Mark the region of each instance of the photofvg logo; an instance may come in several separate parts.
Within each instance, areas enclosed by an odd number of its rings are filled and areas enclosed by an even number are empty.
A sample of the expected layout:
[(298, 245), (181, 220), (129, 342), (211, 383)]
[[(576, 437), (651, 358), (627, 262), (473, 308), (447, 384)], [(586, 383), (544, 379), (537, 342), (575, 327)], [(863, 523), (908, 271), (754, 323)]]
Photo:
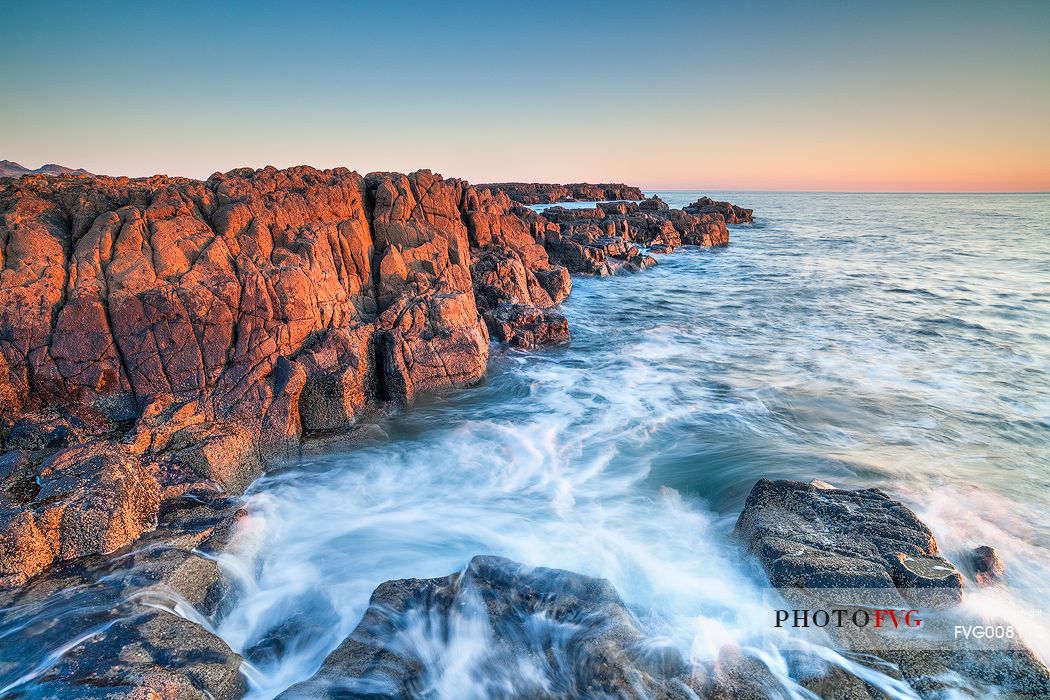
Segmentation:
[(849, 625), (859, 628), (891, 626), (895, 629), (906, 628), (919, 628), (923, 624), (920, 609), (906, 609), (878, 608), (870, 610), (864, 608), (802, 609), (775, 609), (776, 620), (775, 627), (779, 628), (788, 626), (796, 628), (807, 628), (812, 627), (825, 628), (830, 625), (839, 628)]
[[(925, 590), (919, 592), (903, 589), (794, 589), (768, 589), (766, 614), (770, 632), (793, 635), (828, 635), (837, 645), (858, 651), (884, 649), (905, 650), (934, 649), (958, 651), (962, 649), (984, 650), (1025, 648), (1021, 632), (1010, 620), (999, 618), (992, 609), (984, 615), (978, 605), (960, 605), (957, 600), (938, 597)], [(1043, 614), (1040, 610), (1031, 610), (1027, 616), (1038, 618)]]

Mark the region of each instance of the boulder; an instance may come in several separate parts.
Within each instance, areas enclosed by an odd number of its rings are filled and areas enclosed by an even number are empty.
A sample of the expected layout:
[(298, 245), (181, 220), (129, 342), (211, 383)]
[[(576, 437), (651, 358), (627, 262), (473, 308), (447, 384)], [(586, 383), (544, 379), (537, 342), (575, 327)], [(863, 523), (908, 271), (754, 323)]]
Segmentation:
[(989, 546), (983, 545), (975, 548), (970, 554), (969, 561), (975, 580), (980, 584), (985, 585), (999, 582), (1005, 574), (1005, 565), (996, 550)]
[(725, 201), (717, 201), (705, 196), (682, 208), (685, 212), (696, 215), (711, 214), (721, 214), (727, 224), (751, 223), (753, 216), (753, 210), (737, 206)]
[(479, 555), (462, 571), (440, 579), (410, 579), (385, 582), (374, 591), (367, 611), (355, 631), (327, 658), (315, 677), (291, 687), (279, 696), (284, 700), (295, 698), (418, 698), (448, 695), (512, 698), (694, 698), (688, 665), (677, 651), (648, 642), (633, 617), (608, 581), (561, 570), (529, 567), (502, 558)]
[[(944, 697), (957, 693), (1019, 698), (1050, 697), (1050, 670), (1014, 631), (1009, 637), (961, 637), (959, 628), (1009, 627), (1007, 622), (982, 617), (955, 606), (962, 598), (962, 578), (957, 569), (941, 555), (932, 532), (913, 512), (878, 489), (840, 490), (824, 482), (774, 481), (762, 479), (754, 486), (737, 521), (735, 533), (758, 560), (772, 583), (793, 609), (864, 611), (873, 615), (881, 608), (904, 612), (910, 608), (921, 621), (917, 626), (829, 625), (822, 628), (834, 642), (885, 672), (884, 661), (923, 697)], [(819, 674), (810, 683), (814, 688), (827, 683)]]
[(160, 487), (154, 475), (136, 456), (107, 441), (95, 440), (75, 447), (59, 449), (42, 461), (22, 451), (10, 452), (0, 458), (0, 476), (3, 480), (3, 490), (0, 494), (0, 581), (7, 585), (19, 584), (54, 562), (117, 549), (154, 526), (159, 511)]
[(493, 337), (518, 348), (527, 349), (534, 349), (542, 345), (569, 342), (569, 327), (566, 318), (561, 314), (548, 310), (542, 310), (530, 305), (516, 304), (502, 304), (484, 314)]
[(737, 521), (735, 532), (762, 564), (774, 586), (792, 588), (897, 589), (906, 599), (918, 595), (917, 589), (935, 589), (948, 604), (958, 602), (962, 595), (962, 577), (953, 565), (941, 556), (932, 532), (907, 508), (878, 489), (848, 491), (830, 488), (823, 484), (761, 479), (753, 488)]

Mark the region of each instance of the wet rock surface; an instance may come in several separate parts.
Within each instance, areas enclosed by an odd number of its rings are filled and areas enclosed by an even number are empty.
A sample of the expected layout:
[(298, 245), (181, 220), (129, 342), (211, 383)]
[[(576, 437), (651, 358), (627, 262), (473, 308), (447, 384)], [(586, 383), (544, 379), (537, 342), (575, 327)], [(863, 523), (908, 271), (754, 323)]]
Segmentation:
[[(879, 608), (913, 609), (923, 623), (910, 631), (831, 625), (824, 628), (834, 643), (859, 656), (858, 660), (886, 671), (879, 663), (888, 662), (890, 675), (901, 679), (923, 697), (972, 696), (974, 692), (1019, 699), (1050, 697), (1050, 670), (1017, 634), (1005, 639), (958, 636), (959, 627), (978, 628), (1005, 624), (956, 606), (963, 597), (963, 578), (954, 565), (942, 557), (932, 532), (913, 512), (878, 489), (840, 490), (824, 482), (774, 481), (762, 479), (753, 487), (737, 522), (735, 531), (791, 607), (808, 610), (831, 609), (863, 610), (872, 614)], [(830, 680), (817, 673), (809, 685), (826, 686)], [(868, 697), (862, 694), (843, 697)]]
[(0, 592), (0, 629), (18, 629), (34, 641), (30, 649), (18, 644), (0, 644), (0, 696), (8, 698), (159, 698), (170, 699), (240, 698), (246, 689), (240, 671), (241, 658), (210, 630), (207, 617), (217, 612), (228, 586), (211, 555), (224, 546), (239, 515), (234, 502), (217, 500), (205, 505), (191, 498), (171, 502), (161, 515), (159, 527), (128, 548), (116, 551), (112, 557), (92, 556), (57, 567), (21, 587)]
[(970, 553), (969, 562), (975, 579), (978, 584), (987, 585), (1000, 582), (1004, 577), (1006, 570), (1005, 564), (993, 547), (983, 545), (977, 547)]
[(845, 491), (817, 482), (773, 481), (762, 479), (752, 489), (736, 525), (736, 533), (762, 564), (774, 586), (801, 588), (897, 589), (908, 598), (914, 589), (930, 588), (943, 589), (948, 603), (961, 600), (962, 577), (953, 565), (941, 556), (932, 532), (908, 508), (877, 489)]
[[(369, 607), (358, 627), (325, 661), (320, 671), (311, 679), (287, 689), (279, 698), (426, 698), (455, 692), (457, 688), (440, 685), (448, 666), (467, 666), (473, 673), (454, 677), (461, 694), (509, 698), (694, 698), (688, 666), (677, 651), (648, 644), (637, 623), (608, 581), (561, 570), (528, 567), (499, 557), (475, 556), (464, 571), (441, 579), (411, 579), (385, 582), (374, 591)], [(484, 648), (457, 647), (457, 642), (480, 637), (486, 640)], [(418, 653), (421, 638), (431, 640), (434, 653), (422, 658)]]

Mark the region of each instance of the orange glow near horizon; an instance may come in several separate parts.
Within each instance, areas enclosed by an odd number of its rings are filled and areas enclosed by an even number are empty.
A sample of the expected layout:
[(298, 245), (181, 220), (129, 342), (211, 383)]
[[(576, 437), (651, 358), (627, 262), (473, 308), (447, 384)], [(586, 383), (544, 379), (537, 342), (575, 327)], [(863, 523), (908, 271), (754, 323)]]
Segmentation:
[(665, 3), (645, 8), (646, 41), (639, 41), (637, 7), (614, 0), (568, 4), (401, 3), (395, 16), (381, 3), (311, 2), (293, 9), (241, 1), (94, 5), (58, 0), (7, 7), (0, 31), (13, 68), (0, 74), (0, 156), (33, 168), (49, 161), (102, 174), (142, 176), (160, 173), (200, 178), (238, 167), (343, 166), (359, 171), (427, 169), (472, 181), (625, 182), (653, 189), (871, 191), (1050, 191), (1050, 2), (1019, 0), (995, 8), (965, 0), (899, 4)]

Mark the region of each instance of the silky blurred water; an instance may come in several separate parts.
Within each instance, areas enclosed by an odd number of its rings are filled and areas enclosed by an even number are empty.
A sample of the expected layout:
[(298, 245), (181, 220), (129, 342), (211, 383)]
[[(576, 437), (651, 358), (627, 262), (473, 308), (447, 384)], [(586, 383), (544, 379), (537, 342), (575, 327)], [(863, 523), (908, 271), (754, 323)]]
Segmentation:
[[(275, 635), (284, 640), (283, 653), (259, 656), (249, 672), (254, 697), (268, 697), (315, 672), (324, 658), (356, 625), (375, 586), (388, 579), (442, 576), (460, 569), (475, 554), (498, 554), (530, 564), (558, 567), (609, 578), (650, 632), (702, 662), (730, 642), (773, 657), (784, 640), (770, 637), (760, 610), (763, 579), (728, 536), (744, 498), (758, 477), (823, 479), (841, 487), (878, 486), (909, 504), (932, 527), (950, 559), (981, 543), (997, 547), (1009, 567), (1006, 587), (970, 595), (970, 604), (1014, 620), (1045, 658), (1050, 654), (1047, 618), (1041, 615), (1050, 561), (1050, 195), (877, 195), (745, 193), (710, 193), (756, 210), (755, 224), (733, 228), (727, 249), (681, 249), (643, 273), (603, 279), (578, 278), (563, 310), (571, 323), (572, 343), (563, 348), (497, 354), (483, 385), (421, 404), (381, 425), (386, 437), (373, 445), (319, 457), (259, 481), (250, 489), (250, 523), (222, 565), (238, 580), (239, 596), (217, 630), (239, 652)], [(456, 683), (435, 686), (437, 697), (486, 697), (486, 683), (455, 662), (479, 653), (480, 640), (461, 639), (434, 657)], [(701, 192), (660, 192), (673, 207), (694, 201)], [(888, 683), (881, 687), (891, 696), (908, 697), (910, 691)]]

